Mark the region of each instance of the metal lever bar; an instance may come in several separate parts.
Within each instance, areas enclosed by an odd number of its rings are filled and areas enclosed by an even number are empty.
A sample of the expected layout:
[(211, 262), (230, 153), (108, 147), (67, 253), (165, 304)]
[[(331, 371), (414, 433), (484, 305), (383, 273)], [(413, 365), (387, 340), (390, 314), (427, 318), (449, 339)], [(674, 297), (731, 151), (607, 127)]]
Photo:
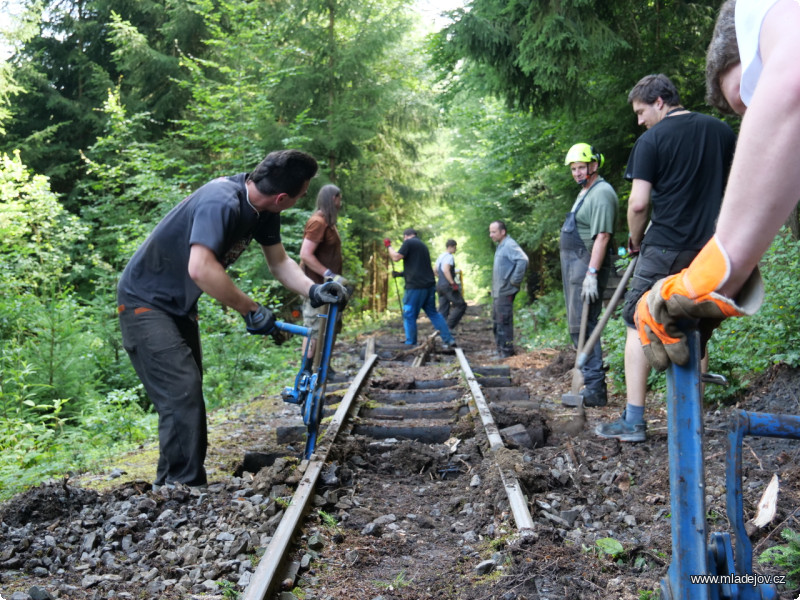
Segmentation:
[[(754, 436), (793, 439), (800, 439), (800, 417), (792, 415), (761, 413), (736, 410), (731, 417), (728, 436), (728, 452), (726, 468), (726, 505), (727, 515), (735, 533), (735, 571), (737, 575), (747, 575), (752, 573), (752, 546), (745, 527), (742, 488), (742, 446), (744, 436)], [(739, 597), (745, 600), (751, 598), (758, 599), (777, 598), (777, 590), (773, 585), (760, 583), (758, 593), (747, 591), (744, 586)]]
[(711, 600), (709, 586), (692, 584), (689, 576), (708, 574), (706, 537), (705, 492), (703, 442), (702, 402), (700, 379), (700, 348), (699, 333), (695, 330), (688, 333), (690, 356), (687, 366), (671, 365), (667, 371), (667, 406), (670, 500), (672, 531), (672, 558), (667, 575), (661, 582), (662, 598), (672, 600), (684, 599)]
[[(742, 489), (742, 440), (745, 435), (800, 439), (800, 417), (796, 416), (746, 412), (738, 410), (733, 413), (729, 428), (726, 470), (726, 512), (735, 534), (714, 532), (707, 543), (705, 506), (704, 437), (702, 418), (702, 382), (710, 382), (700, 374), (700, 347), (699, 332), (693, 330), (687, 333), (690, 352), (689, 362), (686, 366), (671, 365), (667, 371), (667, 407), (671, 521), (672, 527), (672, 559), (666, 576), (661, 582), (661, 594), (663, 600), (772, 600), (777, 598), (777, 588), (772, 584), (758, 581), (752, 574), (752, 546), (745, 528)], [(707, 576), (719, 578), (706, 583), (692, 582), (692, 576)], [(735, 554), (731, 539), (735, 539)]]
[[(283, 401), (300, 405), (307, 430), (306, 444), (304, 458), (309, 459), (313, 453), (315, 448), (322, 414), (327, 376), (335, 335), (335, 329), (339, 308), (337, 304), (326, 305), (317, 317), (325, 319), (325, 325), (320, 330), (321, 347), (316, 349), (314, 359), (308, 360), (308, 344), (303, 355), (300, 368), (293, 387), (284, 388), (282, 395)], [(277, 329), (310, 338), (312, 329), (284, 322), (278, 321), (274, 324)]]

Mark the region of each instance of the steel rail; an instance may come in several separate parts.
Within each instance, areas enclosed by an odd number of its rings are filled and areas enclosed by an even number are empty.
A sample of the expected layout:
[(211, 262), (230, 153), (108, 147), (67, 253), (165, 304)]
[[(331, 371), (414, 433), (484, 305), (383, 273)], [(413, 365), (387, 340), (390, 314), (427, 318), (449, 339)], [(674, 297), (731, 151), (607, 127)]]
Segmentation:
[[(478, 383), (462, 349), (456, 347), (455, 352), (473, 397), (476, 408), (481, 418), (491, 448), (494, 452), (506, 448), (479, 384)], [(522, 491), (516, 476), (503, 470), (498, 463), (498, 468), (510, 505), (518, 531), (532, 530), (534, 526), (533, 520), (529, 510), (527, 501)]]
[(251, 581), (244, 593), (243, 600), (263, 600), (274, 591), (277, 584), (276, 577), (286, 555), (293, 536), (305, 512), (313, 493), (319, 476), (322, 471), (331, 446), (346, 418), (351, 405), (377, 358), (377, 354), (368, 352), (364, 364), (346, 392), (325, 432), (323, 438), (331, 442), (317, 448), (322, 454), (314, 453), (306, 465), (303, 478), (299, 484), (274, 535), (261, 558)]

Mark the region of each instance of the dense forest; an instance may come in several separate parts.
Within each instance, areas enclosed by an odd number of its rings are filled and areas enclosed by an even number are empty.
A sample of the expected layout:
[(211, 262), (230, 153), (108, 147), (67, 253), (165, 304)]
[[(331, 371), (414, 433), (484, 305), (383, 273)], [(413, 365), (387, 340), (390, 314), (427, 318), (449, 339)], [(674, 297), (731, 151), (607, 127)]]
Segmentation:
[[(349, 311), (351, 327), (364, 327), (396, 306), (391, 270), (381, 239), (399, 240), (404, 227), (415, 226), (436, 255), (449, 237), (457, 239), (468, 300), (485, 300), (494, 250), (486, 231), (491, 220), (502, 218), (531, 258), (526, 291), (518, 297), (522, 345), (566, 344), (557, 252), (558, 229), (577, 192), (563, 161), (567, 149), (579, 140), (594, 144), (606, 157), (602, 175), (616, 188), (621, 204), (617, 245), (627, 238), (624, 205), (630, 185), (621, 178), (630, 148), (641, 131), (625, 98), (642, 75), (663, 71), (675, 81), (687, 108), (707, 112), (703, 63), (720, 0), (567, 0), (561, 1), (469, 0), (434, 27), (408, 0), (24, 0), (0, 35), (6, 52), (0, 74), (0, 497), (48, 476), (79, 470), (153, 433), (152, 410), (121, 346), (115, 315), (115, 283), (127, 260), (158, 220), (192, 190), (213, 177), (249, 171), (272, 149), (299, 148), (317, 157), (322, 169), (302, 203), (283, 215), (282, 237), (289, 253), (297, 259), (302, 229), (321, 185), (335, 182), (345, 193), (340, 227), (345, 246), (346, 274), (358, 287)], [(717, 336), (717, 367), (745, 385), (749, 374), (779, 360), (796, 366), (796, 244), (790, 232), (780, 237), (764, 262), (771, 294), (759, 317), (726, 325)], [(205, 298), (201, 302), (207, 401), (212, 408), (262, 390), (267, 380), (287, 380), (280, 349), (245, 335), (239, 318)], [(298, 301), (273, 281), (259, 252), (252, 248), (230, 270), (241, 288), (287, 316)], [(621, 324), (611, 325), (606, 344), (612, 373), (621, 366)]]

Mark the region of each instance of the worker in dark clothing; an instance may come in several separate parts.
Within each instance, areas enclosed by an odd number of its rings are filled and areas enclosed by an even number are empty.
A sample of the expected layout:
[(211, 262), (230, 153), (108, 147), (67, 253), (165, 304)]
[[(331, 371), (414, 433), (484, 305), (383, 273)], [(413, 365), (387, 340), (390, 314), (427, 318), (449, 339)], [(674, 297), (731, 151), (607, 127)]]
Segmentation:
[(455, 345), (455, 341), (444, 318), (437, 311), (435, 305), (435, 280), (428, 248), (417, 236), (417, 232), (412, 228), (407, 228), (404, 232), (404, 242), (399, 250), (394, 250), (389, 239), (384, 239), (384, 244), (392, 260), (396, 262), (402, 260), (404, 264), (405, 290), (403, 301), (403, 320), (406, 339), (405, 344), (414, 346), (417, 342), (417, 320), (420, 310), (424, 310), (432, 324), (439, 332), (446, 349)]
[(439, 296), (439, 304), (438, 311), (447, 321), (448, 328), (452, 331), (458, 324), (466, 311), (466, 304), (461, 292), (461, 285), (457, 282), (454, 255), (457, 249), (457, 242), (450, 238), (446, 243), (446, 250), (438, 257), (434, 266), (434, 271), (437, 277), (436, 289)]
[(172, 209), (155, 228), (128, 263), (118, 284), (118, 312), (124, 347), (158, 414), (159, 456), (154, 486), (181, 484), (200, 486), (208, 483), (204, 464), (207, 448), (207, 426), (202, 384), (201, 348), (197, 318), (197, 301), (203, 292), (240, 313), (250, 334), (262, 335), (276, 332), (273, 313), (251, 298), (235, 285), (226, 270), (241, 254), (253, 238), (260, 244), (271, 273), (288, 289), (309, 298), (316, 305), (346, 301), (346, 292), (338, 282), (315, 284), (285, 252), (280, 235), (280, 212), (293, 206), (305, 193), (317, 170), (317, 161), (308, 154), (295, 150), (271, 152), (252, 172), (217, 178), (201, 187)]
[(625, 299), (623, 317), (628, 327), (625, 350), (626, 409), (618, 420), (597, 426), (596, 434), (629, 442), (640, 442), (646, 440), (646, 425), (644, 415), (648, 376), (650, 367), (634, 323), (634, 314), (640, 298), (661, 278), (679, 272), (690, 264), (713, 234), (736, 145), (736, 137), (730, 126), (716, 118), (691, 111), (682, 106), (678, 92), (671, 80), (661, 73), (643, 77), (631, 91), (628, 98), (640, 124), (648, 128), (633, 146), (624, 178), (633, 181), (628, 202), (629, 250), (639, 255)]
[(562, 227), (560, 235), (560, 253), (562, 272), (562, 281), (566, 303), (569, 333), (577, 351), (586, 353), (588, 359), (582, 369), (585, 386), (581, 393), (584, 405), (590, 407), (601, 407), (607, 405), (607, 391), (600, 338), (591, 349), (577, 347), (579, 339), (584, 303), (589, 303), (585, 327), (586, 337), (590, 336), (597, 324), (602, 307), (603, 295), (612, 269), (611, 250), (617, 211), (618, 199), (613, 187), (599, 175), (599, 170), (603, 162), (603, 156), (587, 143), (577, 143), (570, 148), (565, 159), (565, 166), (569, 166), (574, 180), (580, 187), (580, 191)]

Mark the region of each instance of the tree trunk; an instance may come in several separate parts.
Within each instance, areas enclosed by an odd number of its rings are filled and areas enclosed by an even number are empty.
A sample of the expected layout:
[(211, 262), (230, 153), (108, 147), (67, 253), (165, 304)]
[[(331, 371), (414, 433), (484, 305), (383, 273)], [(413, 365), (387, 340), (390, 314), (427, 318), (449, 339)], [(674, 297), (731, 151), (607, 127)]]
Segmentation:
[(797, 203), (792, 210), (785, 224), (791, 231), (792, 239), (796, 241), (800, 240), (800, 220), (798, 216), (798, 208)]

